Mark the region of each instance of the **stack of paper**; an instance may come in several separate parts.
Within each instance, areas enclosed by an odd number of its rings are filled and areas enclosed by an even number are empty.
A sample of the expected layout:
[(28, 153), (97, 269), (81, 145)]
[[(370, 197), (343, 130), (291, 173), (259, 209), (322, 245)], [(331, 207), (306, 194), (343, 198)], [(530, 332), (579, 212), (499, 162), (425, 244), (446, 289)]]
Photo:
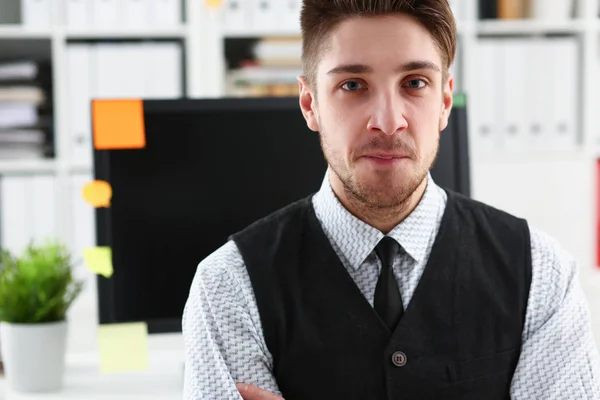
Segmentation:
[(298, 96), (298, 85), (297, 78), (302, 72), (301, 58), (302, 48), (301, 38), (270, 38), (259, 40), (253, 47), (252, 57), (235, 66), (229, 71), (227, 92), (228, 96), (256, 97), (265, 96)]
[(50, 73), (50, 67), (35, 62), (23, 61), (0, 64), (0, 159), (41, 158), (52, 154), (52, 142), (51, 138), (52, 122), (52, 97)]

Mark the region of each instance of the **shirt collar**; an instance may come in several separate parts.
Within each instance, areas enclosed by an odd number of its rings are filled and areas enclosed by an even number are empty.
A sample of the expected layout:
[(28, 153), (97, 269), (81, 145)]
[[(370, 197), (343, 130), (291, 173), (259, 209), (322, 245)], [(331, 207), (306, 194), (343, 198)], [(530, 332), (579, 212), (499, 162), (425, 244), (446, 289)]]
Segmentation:
[[(339, 249), (339, 253), (353, 269), (358, 269), (372, 252), (375, 247), (384, 236), (382, 232), (360, 220), (349, 212), (340, 202), (330, 186), (328, 169), (319, 191), (314, 196), (313, 203), (317, 216), (326, 234), (333, 245)], [(415, 209), (399, 224), (388, 234), (401, 245), (409, 256), (417, 262), (421, 262), (425, 259), (427, 250), (437, 228), (437, 220), (445, 205), (443, 190), (435, 184), (430, 174), (427, 175), (428, 182), (423, 196)], [(349, 236), (353, 240), (348, 240)]]

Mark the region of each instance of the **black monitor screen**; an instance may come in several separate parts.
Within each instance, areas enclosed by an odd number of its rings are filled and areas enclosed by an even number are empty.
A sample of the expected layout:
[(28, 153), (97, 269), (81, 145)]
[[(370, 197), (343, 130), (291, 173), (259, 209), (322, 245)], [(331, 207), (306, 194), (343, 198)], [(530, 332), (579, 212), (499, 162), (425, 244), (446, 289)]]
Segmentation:
[[(104, 150), (95, 152), (96, 179), (103, 179), (111, 184), (113, 193), (110, 209), (97, 209), (98, 244), (112, 247), (114, 274), (110, 279), (99, 278), (100, 323), (146, 321), (151, 332), (180, 330), (181, 317), (192, 280), (199, 262), (226, 242), (228, 237), (258, 219), (319, 189), (326, 170), (318, 134), (309, 130), (299, 108), (297, 99), (216, 99), (202, 100), (144, 101), (145, 148), (132, 150)], [(438, 180), (454, 187), (454, 167), (440, 168)], [(453, 162), (451, 155), (439, 157), (441, 162)]]

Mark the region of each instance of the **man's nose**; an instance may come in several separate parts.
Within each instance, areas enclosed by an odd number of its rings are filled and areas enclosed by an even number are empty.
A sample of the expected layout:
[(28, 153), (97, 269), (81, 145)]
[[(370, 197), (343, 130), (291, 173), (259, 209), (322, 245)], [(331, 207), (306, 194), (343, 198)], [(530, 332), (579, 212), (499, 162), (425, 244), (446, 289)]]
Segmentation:
[(398, 131), (406, 128), (408, 124), (404, 115), (405, 111), (404, 101), (399, 94), (390, 92), (379, 95), (374, 103), (370, 119), (367, 127), (369, 131), (380, 131), (387, 135), (392, 135)]

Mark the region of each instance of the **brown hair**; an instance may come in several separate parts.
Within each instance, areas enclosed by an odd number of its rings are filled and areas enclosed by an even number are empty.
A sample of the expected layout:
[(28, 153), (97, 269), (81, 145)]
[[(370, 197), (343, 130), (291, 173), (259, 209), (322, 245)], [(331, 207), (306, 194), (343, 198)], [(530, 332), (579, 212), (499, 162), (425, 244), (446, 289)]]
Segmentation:
[(317, 67), (321, 53), (325, 48), (327, 36), (335, 27), (348, 18), (367, 16), (379, 16), (400, 13), (409, 15), (416, 19), (429, 31), (437, 45), (441, 55), (444, 81), (447, 77), (447, 72), (454, 59), (456, 52), (456, 24), (453, 13), (447, 0), (304, 0), (300, 18), (303, 42), (302, 61), (305, 76), (309, 84), (314, 85)]

